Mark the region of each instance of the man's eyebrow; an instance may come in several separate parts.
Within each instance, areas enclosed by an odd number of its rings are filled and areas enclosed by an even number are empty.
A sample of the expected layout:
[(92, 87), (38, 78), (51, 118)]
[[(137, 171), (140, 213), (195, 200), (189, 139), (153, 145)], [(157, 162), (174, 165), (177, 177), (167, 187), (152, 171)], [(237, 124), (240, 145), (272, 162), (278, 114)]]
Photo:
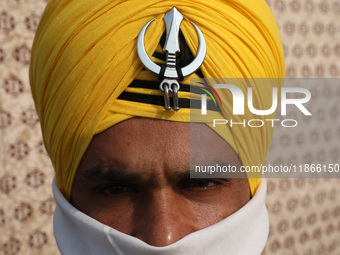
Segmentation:
[(101, 181), (102, 180), (111, 182), (124, 183), (140, 183), (144, 181), (146, 181), (146, 176), (141, 173), (132, 173), (121, 167), (116, 166), (108, 167), (99, 167), (101, 166), (97, 167), (91, 168), (83, 172), (82, 175), (85, 179), (97, 180)]
[[(239, 165), (231, 160), (214, 160), (206, 162), (203, 164), (196, 164), (192, 163), (190, 167), (192, 176), (190, 177), (193, 179), (201, 179), (208, 178), (212, 179), (214, 178), (227, 179), (225, 180), (230, 179), (247, 178), (247, 177), (246, 173), (239, 171), (241, 166), (242, 166), (242, 163)], [(208, 169), (209, 167), (213, 167), (216, 171), (212, 173), (210, 173)], [(196, 165), (202, 172), (197, 173), (192, 169), (196, 169)], [(217, 171), (218, 166), (219, 167), (220, 171)], [(220, 170), (225, 168), (223, 171)], [(229, 169), (230, 171), (226, 170)]]
[[(213, 175), (209, 173), (201, 173), (199, 177), (196, 175), (195, 177), (191, 176), (192, 172), (190, 169), (192, 166), (181, 165), (183, 166), (178, 166), (176, 170), (171, 171), (167, 172), (167, 178), (172, 180), (181, 181), (192, 179), (209, 178), (224, 178), (229, 179), (227, 178), (231, 177), (224, 173), (218, 174)], [(212, 160), (212, 161), (202, 165), (198, 165), (201, 166), (205, 165), (208, 166), (214, 166), (218, 165), (222, 167), (223, 166), (233, 166), (233, 164), (229, 163), (229, 161)], [(197, 164), (193, 164), (194, 167)]]

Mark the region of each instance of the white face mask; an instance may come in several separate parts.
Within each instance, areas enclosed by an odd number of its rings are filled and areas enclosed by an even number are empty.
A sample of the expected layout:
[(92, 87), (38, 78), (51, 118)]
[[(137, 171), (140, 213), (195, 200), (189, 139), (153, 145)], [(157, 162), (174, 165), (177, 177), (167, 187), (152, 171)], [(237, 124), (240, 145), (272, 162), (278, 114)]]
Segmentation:
[(180, 240), (170, 245), (163, 247), (158, 247), (152, 246), (134, 237), (122, 233), (110, 227), (105, 225), (86, 215), (75, 208), (66, 200), (57, 187), (55, 179), (53, 180), (53, 192), (57, 205), (54, 216), (54, 233), (59, 249), (63, 255), (87, 255), (91, 254), (100, 255), (165, 255), (204, 255), (208, 254), (221, 255), (260, 255), (263, 250), (267, 240), (269, 229), (269, 224), (267, 210), (265, 206), (266, 184), (265, 180), (263, 179), (254, 197), (244, 206), (236, 212), (225, 219), (207, 228), (191, 233)]

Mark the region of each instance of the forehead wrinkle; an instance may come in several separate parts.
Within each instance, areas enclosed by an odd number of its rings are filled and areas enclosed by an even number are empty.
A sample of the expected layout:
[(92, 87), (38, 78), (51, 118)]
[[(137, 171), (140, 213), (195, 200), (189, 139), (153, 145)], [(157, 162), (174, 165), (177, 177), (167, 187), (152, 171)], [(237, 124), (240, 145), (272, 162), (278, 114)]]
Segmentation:
[(163, 170), (164, 176), (168, 183), (169, 183), (180, 180), (189, 179), (190, 177), (190, 160), (184, 160), (184, 161), (177, 159), (173, 160), (171, 160), (163, 163)]

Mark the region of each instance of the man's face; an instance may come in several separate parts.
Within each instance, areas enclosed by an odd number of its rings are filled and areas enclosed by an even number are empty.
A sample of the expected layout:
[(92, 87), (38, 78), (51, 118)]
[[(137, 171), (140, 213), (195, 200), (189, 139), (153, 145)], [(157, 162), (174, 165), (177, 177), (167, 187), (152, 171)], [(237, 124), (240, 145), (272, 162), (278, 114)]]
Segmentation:
[[(190, 137), (195, 140), (195, 154), (191, 156), (196, 165), (206, 165), (206, 159), (210, 162), (230, 164), (240, 168), (241, 163), (236, 154), (228, 144), (206, 125), (174, 122), (141, 118), (134, 118), (118, 124), (95, 136), (92, 140), (80, 164), (75, 179), (72, 192), (71, 203), (81, 211), (100, 222), (126, 234), (136, 237), (153, 246), (165, 246), (175, 242), (193, 232), (217, 223), (235, 212), (249, 201), (250, 194), (247, 178), (233, 179), (190, 179)], [(195, 132), (190, 133), (190, 128), (194, 128)]]

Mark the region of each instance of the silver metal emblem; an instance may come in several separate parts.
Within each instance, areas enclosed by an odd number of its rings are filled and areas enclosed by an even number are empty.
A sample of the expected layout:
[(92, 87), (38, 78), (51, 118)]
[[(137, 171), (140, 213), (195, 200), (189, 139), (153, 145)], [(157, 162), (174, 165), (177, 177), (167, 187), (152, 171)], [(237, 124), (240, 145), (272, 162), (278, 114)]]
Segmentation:
[[(144, 40), (146, 30), (153, 21), (154, 19), (148, 22), (142, 29), (137, 40), (137, 49), (138, 55), (145, 68), (158, 76), (161, 72), (165, 72), (162, 74), (163, 80), (160, 84), (160, 90), (164, 92), (165, 110), (171, 110), (169, 93), (173, 93), (173, 110), (179, 110), (178, 97), (178, 91), (180, 86), (177, 80), (179, 79), (178, 71), (176, 67), (176, 55), (180, 53), (179, 41), (178, 37), (181, 23), (183, 19), (182, 14), (174, 7), (167, 15), (163, 16), (166, 24), (166, 41), (163, 50), (166, 55), (166, 60), (165, 69), (153, 62), (145, 51)], [(206, 52), (206, 43), (203, 34), (193, 22), (190, 22), (194, 27), (198, 35), (199, 41), (199, 48), (196, 56), (190, 64), (180, 69), (180, 71), (183, 77), (189, 76), (197, 70), (202, 64), (205, 58)]]

